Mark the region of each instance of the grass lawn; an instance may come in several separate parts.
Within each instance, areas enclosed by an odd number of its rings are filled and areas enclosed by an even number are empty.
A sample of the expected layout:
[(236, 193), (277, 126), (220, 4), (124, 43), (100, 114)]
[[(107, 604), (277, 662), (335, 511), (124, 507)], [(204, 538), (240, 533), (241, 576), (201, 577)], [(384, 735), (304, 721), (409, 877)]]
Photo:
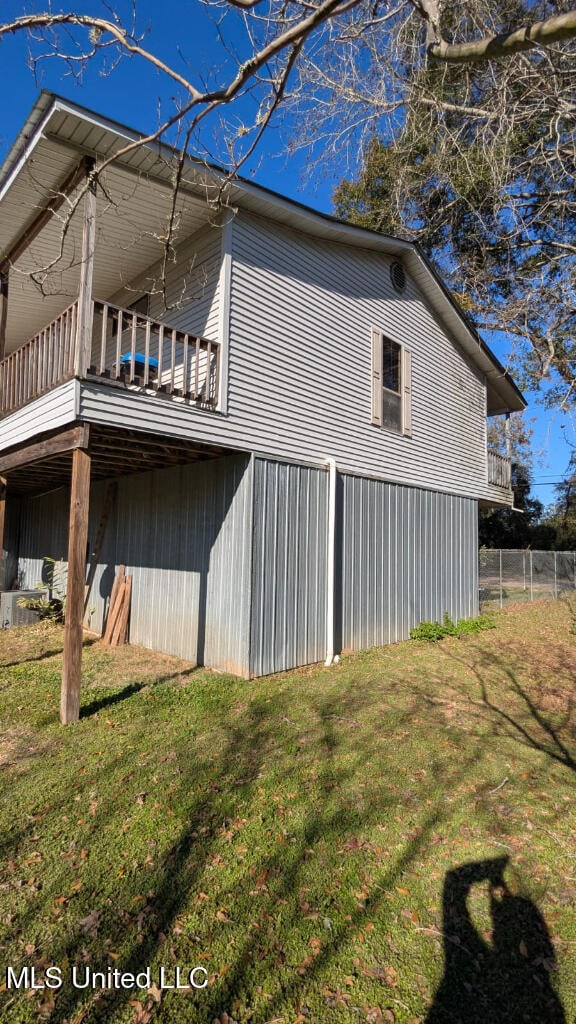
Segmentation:
[[(130, 646), (113, 651), (93, 642), (85, 646), (82, 721), (67, 728), (58, 724), (62, 637), (61, 628), (46, 624), (0, 633), (1, 808), (0, 909), (0, 1018), (2, 1024), (108, 1022), (307, 1024), (334, 1022), (457, 1024), (534, 1021), (543, 1024), (573, 1022), (576, 1014), (576, 750), (573, 709), (576, 674), (575, 605), (560, 599), (516, 607), (496, 617), (497, 629), (432, 645), (413, 641), (346, 657), (331, 669), (315, 667), (248, 683)], [(140, 988), (90, 987), (91, 971), (146, 972)], [(60, 970), (61, 988), (13, 989), (12, 982), (24, 967), (34, 968), (38, 984), (49, 966)], [(202, 990), (161, 988), (160, 979), (174, 985), (176, 965), (207, 986)]]

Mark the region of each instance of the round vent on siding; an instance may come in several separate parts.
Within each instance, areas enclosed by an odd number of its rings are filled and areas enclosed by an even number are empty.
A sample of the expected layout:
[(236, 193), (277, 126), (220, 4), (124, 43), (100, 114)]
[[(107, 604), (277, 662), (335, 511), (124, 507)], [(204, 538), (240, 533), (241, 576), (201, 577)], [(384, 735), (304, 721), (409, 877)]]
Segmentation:
[(395, 290), (400, 293), (404, 291), (407, 283), (406, 274), (403, 265), (396, 261), (391, 264), (390, 269), (390, 276), (391, 282)]

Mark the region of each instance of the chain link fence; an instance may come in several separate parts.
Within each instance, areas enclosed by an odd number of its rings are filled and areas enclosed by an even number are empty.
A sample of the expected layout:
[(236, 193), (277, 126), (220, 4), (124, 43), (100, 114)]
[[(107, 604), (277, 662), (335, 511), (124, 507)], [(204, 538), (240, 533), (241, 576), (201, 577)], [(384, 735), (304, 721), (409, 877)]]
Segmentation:
[(501, 608), (510, 603), (557, 597), (576, 588), (576, 552), (488, 549), (482, 548), (479, 554), (479, 592), (481, 609)]

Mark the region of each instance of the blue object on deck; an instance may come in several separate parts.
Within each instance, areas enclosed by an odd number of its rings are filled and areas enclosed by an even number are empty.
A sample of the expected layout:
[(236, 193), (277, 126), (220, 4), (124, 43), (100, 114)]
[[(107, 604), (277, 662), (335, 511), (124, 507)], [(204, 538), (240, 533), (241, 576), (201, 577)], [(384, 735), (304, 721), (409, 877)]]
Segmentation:
[[(139, 374), (144, 372), (145, 368), (145, 357), (142, 353), (136, 352), (134, 355), (134, 372)], [(149, 357), (149, 370), (151, 376), (157, 376), (158, 366), (158, 360), (152, 357)], [(127, 353), (121, 356), (120, 363), (122, 367), (129, 367), (131, 363), (132, 357), (130, 353)]]

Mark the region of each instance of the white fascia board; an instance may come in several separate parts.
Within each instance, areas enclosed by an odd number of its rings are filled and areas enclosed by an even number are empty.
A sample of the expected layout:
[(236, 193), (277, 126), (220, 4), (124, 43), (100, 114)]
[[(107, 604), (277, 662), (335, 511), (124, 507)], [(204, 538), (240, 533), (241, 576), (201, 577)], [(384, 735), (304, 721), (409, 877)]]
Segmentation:
[(294, 228), (341, 243), (398, 256), (411, 252), (415, 246), (409, 241), (380, 234), (340, 221), (328, 214), (321, 213), (272, 191), (244, 180), (235, 180), (231, 186), (231, 198), (245, 209), (280, 221)]
[[(42, 94), (37, 106), (33, 110), (14, 143), (5, 160), (3, 166), (8, 169), (7, 177), (0, 184), (0, 203), (28, 160), (38, 144), (44, 137), (45, 127), (52, 113), (52, 109), (48, 109), (43, 118), (37, 123), (38, 115), (42, 113), (41, 106), (45, 106), (46, 94)], [(28, 138), (30, 129), (34, 130), (32, 136)], [(10, 167), (12, 161), (16, 162)], [(40, 104), (43, 99), (45, 104)]]

